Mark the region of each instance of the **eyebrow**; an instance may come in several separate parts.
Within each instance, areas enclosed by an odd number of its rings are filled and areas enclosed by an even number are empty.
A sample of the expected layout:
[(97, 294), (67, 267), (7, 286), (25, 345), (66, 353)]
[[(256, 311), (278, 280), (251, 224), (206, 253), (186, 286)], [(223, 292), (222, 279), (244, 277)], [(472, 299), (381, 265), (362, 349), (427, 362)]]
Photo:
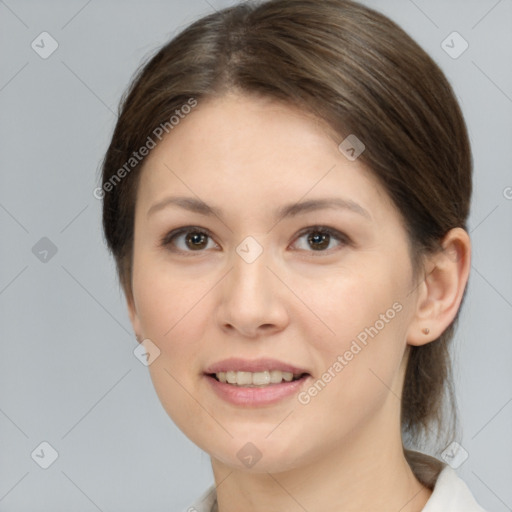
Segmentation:
[[(330, 198), (314, 199), (299, 202), (287, 205), (277, 208), (274, 212), (275, 218), (279, 219), (287, 217), (291, 217), (308, 212), (324, 209), (341, 209), (357, 213), (372, 222), (372, 217), (369, 212), (360, 205), (352, 200), (338, 197), (328, 197)], [(170, 206), (177, 206), (192, 212), (207, 216), (216, 216), (221, 219), (223, 218), (222, 210), (216, 207), (209, 205), (197, 198), (181, 196), (175, 196), (171, 197), (167, 197), (151, 206), (147, 213), (147, 217), (161, 210)]]

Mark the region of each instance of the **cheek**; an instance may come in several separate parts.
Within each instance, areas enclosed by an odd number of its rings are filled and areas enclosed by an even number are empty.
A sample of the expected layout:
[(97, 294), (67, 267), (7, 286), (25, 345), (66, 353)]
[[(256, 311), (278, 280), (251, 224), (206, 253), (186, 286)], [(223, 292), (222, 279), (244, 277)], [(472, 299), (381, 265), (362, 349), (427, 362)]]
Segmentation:
[[(201, 316), (196, 313), (202, 309), (201, 299), (208, 289), (208, 285), (203, 279), (195, 278), (184, 273), (178, 268), (171, 269), (168, 265), (161, 264), (153, 258), (141, 258), (138, 267), (134, 269), (134, 294), (137, 300), (137, 310), (144, 329), (147, 336), (152, 335), (157, 339), (164, 341), (176, 338), (176, 334), (184, 324), (187, 324), (187, 332), (196, 325)], [(194, 317), (194, 322), (190, 322), (190, 317)]]
[(198, 355), (200, 351), (199, 343), (206, 330), (206, 324), (212, 316), (207, 310), (208, 301), (202, 299), (211, 287), (205, 280), (192, 279), (177, 272), (170, 273), (168, 269), (162, 268), (155, 264), (141, 265), (134, 274), (134, 292), (137, 302), (137, 310), (143, 335), (157, 345), (161, 354), (150, 367), (157, 391), (161, 388), (171, 396), (177, 390), (169, 391), (169, 385), (173, 388), (178, 384), (173, 381), (169, 374), (185, 384), (184, 380), (190, 380), (199, 370)]
[(327, 340), (327, 346), (334, 348), (338, 351), (346, 346), (347, 342), (359, 336), (360, 341), (364, 343), (365, 338), (382, 333), (390, 330), (390, 325), (399, 323), (400, 313), (403, 309), (403, 297), (401, 280), (394, 278), (392, 271), (383, 263), (379, 268), (375, 263), (354, 270), (343, 269), (335, 273), (330, 273), (327, 278), (304, 283), (302, 291), (303, 296), (308, 297), (307, 302), (313, 313), (324, 322), (325, 328), (322, 339)]
[[(198, 360), (200, 352), (199, 342), (206, 329), (206, 323), (211, 316), (206, 310), (207, 301), (201, 299), (210, 287), (203, 280), (180, 277), (178, 273), (171, 275), (154, 264), (140, 267), (134, 274), (134, 293), (137, 299), (137, 308), (142, 330), (145, 337), (150, 339), (160, 349), (160, 354), (148, 368), (157, 395), (162, 405), (173, 422), (195, 442), (199, 444), (200, 438), (195, 439), (195, 433), (212, 427), (208, 422), (209, 416), (203, 414), (197, 402), (190, 397), (195, 394), (196, 378), (200, 371)], [(190, 425), (195, 425), (191, 432)]]
[[(382, 266), (379, 273), (374, 265), (372, 271), (348, 274), (332, 279), (327, 294), (323, 286), (310, 286), (308, 296), (317, 307), (318, 315), (329, 328), (324, 329), (321, 336), (315, 336), (309, 332), (316, 355), (320, 356), (317, 367), (325, 369), (316, 388), (321, 389), (325, 400), (344, 405), (341, 409), (345, 411), (356, 405), (360, 408), (382, 398), (382, 393), (388, 393), (400, 365), (405, 347), (405, 337), (408, 315), (401, 290), (405, 283), (393, 278), (393, 273)], [(327, 394), (322, 390), (329, 388)]]

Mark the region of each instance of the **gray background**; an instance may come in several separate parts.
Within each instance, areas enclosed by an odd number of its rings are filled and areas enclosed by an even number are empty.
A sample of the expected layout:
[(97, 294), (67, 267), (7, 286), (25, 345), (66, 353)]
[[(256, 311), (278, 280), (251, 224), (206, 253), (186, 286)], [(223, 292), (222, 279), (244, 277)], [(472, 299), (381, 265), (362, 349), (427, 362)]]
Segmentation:
[[(0, 0), (0, 224), (0, 295), (2, 356), (0, 360), (0, 511), (178, 511), (194, 500), (212, 480), (209, 459), (175, 427), (162, 408), (153, 389), (147, 368), (132, 354), (137, 345), (100, 231), (100, 203), (91, 193), (98, 184), (99, 163), (108, 144), (121, 94), (142, 58), (197, 17), (235, 2), (195, 0), (179, 1), (42, 1)], [(457, 336), (457, 386), (463, 435), (459, 442), (470, 455), (458, 470), (482, 505), (496, 512), (512, 510), (512, 342), (512, 199), (512, 76), (512, 0), (444, 1), (413, 0), (369, 1), (363, 2), (382, 11), (403, 26), (438, 62), (454, 86), (466, 116), (475, 156), (475, 190), (470, 220), (473, 260), (468, 295)], [(60, 46), (48, 59), (42, 59), (30, 46), (43, 30), (49, 32)], [(440, 45), (455, 30), (469, 42), (469, 49), (455, 60)], [(47, 469), (42, 469), (30, 455), (45, 440), (58, 452), (58, 459)], [(43, 236), (51, 240), (58, 252), (45, 255), (32, 248)]]

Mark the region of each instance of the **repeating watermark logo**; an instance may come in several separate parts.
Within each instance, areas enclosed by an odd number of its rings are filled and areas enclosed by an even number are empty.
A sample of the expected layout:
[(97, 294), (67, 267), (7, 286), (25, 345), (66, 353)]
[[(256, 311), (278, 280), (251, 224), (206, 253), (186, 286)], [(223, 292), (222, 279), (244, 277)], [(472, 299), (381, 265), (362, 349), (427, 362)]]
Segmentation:
[(45, 60), (49, 58), (57, 49), (59, 45), (57, 41), (47, 32), (43, 31), (31, 42), (31, 47), (41, 58)]
[(365, 150), (365, 146), (363, 142), (354, 134), (350, 134), (339, 144), (338, 149), (347, 159), (351, 161), (355, 161)]
[(455, 31), (450, 34), (443, 40), (441, 44), (441, 48), (453, 59), (457, 59), (469, 48), (469, 43), (464, 39), (460, 33)]
[(58, 453), (52, 445), (46, 441), (42, 441), (31, 453), (31, 458), (43, 469), (47, 469), (55, 462), (58, 457)]
[(503, 196), (508, 200), (512, 200), (512, 186), (507, 186), (503, 191)]
[(237, 452), (237, 456), (239, 459), (246, 467), (251, 468), (262, 458), (262, 453), (252, 442), (248, 442)]
[(158, 346), (148, 338), (139, 343), (133, 352), (136, 358), (145, 366), (149, 366), (160, 356), (161, 352)]
[(454, 441), (449, 445), (445, 449), (441, 454), (441, 458), (449, 465), (454, 469), (456, 469), (462, 465), (468, 458), (469, 456), (468, 452), (458, 443)]
[(134, 168), (138, 166), (147, 155), (156, 147), (157, 143), (156, 138), (159, 142), (176, 127), (198, 104), (196, 98), (190, 98), (181, 108), (175, 110), (175, 115), (170, 116), (169, 120), (161, 124), (153, 130), (152, 134), (148, 136), (145, 143), (135, 151), (133, 151), (127, 161), (100, 187), (94, 188), (93, 193), (95, 198), (101, 200), (105, 195), (113, 190)]
[(351, 341), (351, 345), (342, 355), (338, 355), (336, 359), (322, 375), (322, 376), (318, 379), (307, 389), (299, 393), (297, 398), (300, 404), (305, 405), (309, 404), (313, 398), (317, 396), (368, 344), (368, 337), (373, 339), (403, 308), (402, 303), (396, 302), (385, 313), (381, 313), (373, 325), (364, 329)]
[(42, 263), (46, 263), (50, 261), (57, 252), (58, 250), (57, 246), (47, 237), (42, 237), (32, 248), (32, 252)]
[(254, 262), (263, 252), (263, 248), (256, 239), (251, 236), (247, 236), (237, 247), (236, 250), (237, 254), (249, 264)]

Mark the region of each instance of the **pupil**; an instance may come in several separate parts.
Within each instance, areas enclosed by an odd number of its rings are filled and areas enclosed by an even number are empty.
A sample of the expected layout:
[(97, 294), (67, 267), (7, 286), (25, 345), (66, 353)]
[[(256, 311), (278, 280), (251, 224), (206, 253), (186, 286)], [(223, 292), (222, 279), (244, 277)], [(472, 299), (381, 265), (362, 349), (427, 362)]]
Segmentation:
[(194, 249), (198, 249), (202, 248), (206, 241), (207, 236), (205, 234), (195, 232), (197, 233), (192, 233), (188, 235), (186, 239), (187, 245), (189, 248)]
[(311, 245), (312, 243), (312, 247), (314, 250), (325, 249), (329, 244), (330, 238), (328, 234), (320, 233), (316, 232), (318, 233), (313, 234), (308, 237), (308, 241)]

